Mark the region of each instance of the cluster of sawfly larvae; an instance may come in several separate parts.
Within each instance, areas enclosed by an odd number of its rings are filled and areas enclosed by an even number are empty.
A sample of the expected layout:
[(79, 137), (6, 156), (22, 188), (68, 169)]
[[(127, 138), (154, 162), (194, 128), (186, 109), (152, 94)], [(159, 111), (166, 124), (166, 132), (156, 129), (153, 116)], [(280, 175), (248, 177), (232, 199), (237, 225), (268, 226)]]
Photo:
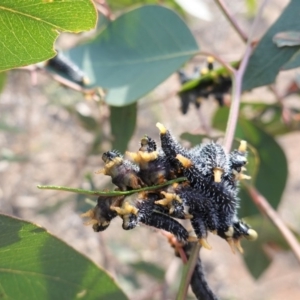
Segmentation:
[[(233, 252), (236, 248), (242, 252), (240, 241), (243, 237), (249, 240), (256, 240), (257, 233), (237, 217), (237, 210), (239, 206), (238, 189), (238, 181), (247, 177), (243, 174), (244, 166), (247, 162), (246, 142), (242, 141), (238, 149), (226, 154), (222, 146), (214, 142), (199, 145), (189, 150), (181, 146), (169, 131), (162, 124), (156, 123), (160, 133), (161, 149), (157, 148), (156, 142), (150, 137), (146, 135), (142, 138), (139, 150), (135, 152), (125, 152), (130, 160), (125, 159), (118, 151), (109, 151), (103, 154), (102, 158), (106, 166), (98, 172), (112, 177), (112, 183), (116, 185), (118, 191), (126, 191), (161, 185), (166, 182), (181, 177), (186, 177), (185, 181), (175, 183), (151, 190), (134, 193), (128, 196), (124, 195), (112, 196), (100, 196), (95, 207), (82, 215), (89, 218), (88, 224), (93, 226), (94, 231), (98, 232), (107, 229), (112, 219), (119, 216), (123, 219), (122, 227), (126, 230), (133, 229), (141, 223), (150, 226), (167, 231), (175, 236), (179, 242), (184, 243), (198, 241), (205, 248), (212, 249), (207, 240), (208, 231), (216, 234), (228, 242)], [(175, 219), (189, 219), (195, 233), (191, 233)]]

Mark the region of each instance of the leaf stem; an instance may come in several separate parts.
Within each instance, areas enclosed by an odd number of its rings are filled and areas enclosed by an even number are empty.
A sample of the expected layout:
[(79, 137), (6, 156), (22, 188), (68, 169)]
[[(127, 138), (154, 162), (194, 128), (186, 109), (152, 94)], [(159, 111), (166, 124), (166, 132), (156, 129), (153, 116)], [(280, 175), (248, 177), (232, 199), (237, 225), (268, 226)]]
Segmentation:
[(262, 212), (263, 213), (268, 216), (268, 217), (281, 233), (291, 248), (293, 252), (300, 263), (300, 245), (297, 240), (293, 234), (283, 221), (278, 214), (272, 207), (266, 199), (257, 191), (255, 187), (248, 185), (246, 187), (249, 194), (257, 206)]
[[(268, 0), (264, 0), (260, 8), (252, 26), (250, 37), (249, 39), (242, 35), (243, 40), (247, 41), (246, 49), (238, 70), (233, 69), (230, 65), (224, 62), (221, 58), (216, 55), (211, 55), (218, 61), (231, 73), (232, 77), (232, 99), (229, 116), (226, 129), (224, 141), (224, 145), (225, 149), (229, 152), (233, 141), (237, 123), (239, 113), (241, 93), (242, 93), (242, 84), (243, 76), (247, 66), (248, 61), (252, 51), (251, 42), (251, 37), (253, 34), (259, 20), (262, 14), (263, 9), (266, 4)], [(187, 264), (184, 269), (183, 275), (181, 280), (180, 287), (176, 300), (182, 300), (186, 299), (187, 292), (191, 277), (187, 276), (194, 271), (198, 256), (199, 256), (200, 246), (197, 244), (193, 246), (193, 247)], [(225, 7), (222, 0), (216, 0), (218, 4), (222, 5), (221, 10)], [(233, 24), (235, 29), (239, 28), (237, 24), (232, 22), (232, 17), (228, 20)], [(207, 55), (208, 53), (201, 51), (199, 54)], [(227, 17), (230, 16), (229, 12), (224, 12)]]
[(45, 190), (56, 190), (70, 192), (80, 194), (90, 195), (97, 196), (104, 196), (111, 197), (123, 195), (129, 195), (140, 192), (145, 191), (155, 190), (174, 183), (185, 181), (188, 180), (184, 177), (180, 177), (166, 182), (160, 185), (152, 186), (134, 190), (126, 191), (96, 191), (81, 189), (62, 186), (48, 185), (37, 185), (37, 188)]
[(205, 51), (201, 51), (197, 54), (199, 55), (206, 56), (210, 56), (212, 57), (222, 65), (223, 65), (226, 70), (227, 68), (227, 70), (230, 74), (234, 74), (236, 71), (231, 65), (226, 62), (219, 56), (215, 54)]
[(261, 16), (264, 8), (268, 1), (269, 0), (264, 0), (261, 6), (253, 23), (250, 34), (247, 41), (245, 52), (240, 64), (239, 69), (233, 74), (232, 82), (233, 80), (232, 97), (231, 106), (229, 114), (224, 141), (224, 146), (229, 153), (234, 137), (237, 123), (239, 112), (240, 103), (242, 91), (242, 87), (243, 77), (250, 57), (252, 50), (251, 41)]
[(191, 253), (189, 257), (188, 262), (184, 265), (182, 275), (182, 279), (180, 284), (179, 291), (177, 295), (176, 300), (185, 300), (193, 273), (195, 268), (201, 247), (202, 246), (198, 243), (194, 243), (196, 244), (192, 247)]
[(230, 12), (223, 0), (215, 0), (216, 5), (218, 6), (223, 13), (224, 15), (230, 23), (241, 38), (245, 43), (248, 39), (247, 36), (242, 29), (241, 29), (236, 20)]

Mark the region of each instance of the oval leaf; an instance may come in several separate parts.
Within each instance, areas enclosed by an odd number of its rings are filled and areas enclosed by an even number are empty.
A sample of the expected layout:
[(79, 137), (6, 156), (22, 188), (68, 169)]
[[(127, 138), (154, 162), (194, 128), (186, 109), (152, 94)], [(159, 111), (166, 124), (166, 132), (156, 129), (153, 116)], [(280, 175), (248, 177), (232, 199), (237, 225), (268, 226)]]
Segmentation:
[(85, 71), (92, 83), (108, 89), (108, 92), (106, 100), (108, 104), (115, 106), (122, 106), (130, 104), (134, 102), (149, 92), (179, 68), (196, 53), (199, 51), (197, 44), (192, 34), (184, 22), (174, 11), (161, 6), (149, 5), (135, 9), (124, 14), (114, 21), (109, 24), (92, 42), (72, 49), (69, 52), (70, 58)]
[(300, 66), (300, 50), (299, 50), (289, 59), (291, 60), (287, 60), (289, 61), (283, 65), (281, 69), (284, 70), (288, 70), (292, 69), (297, 68)]
[(77, 32), (91, 29), (96, 25), (97, 15), (92, 1), (88, 0), (67, 1), (63, 0), (52, 1), (48, 0), (43, 1), (39, 0), (2, 0), (0, 4), (0, 54), (0, 70), (4, 70), (36, 63), (50, 58), (55, 55), (53, 44), (60, 31), (64, 31)]
[[(255, 185), (259, 191), (263, 194), (273, 207), (276, 208), (280, 202), (282, 194), (284, 190), (287, 178), (287, 161), (284, 152), (274, 138), (259, 127), (252, 121), (251, 122), (243, 118), (239, 118), (235, 137), (245, 140), (256, 149), (260, 163), (255, 182)], [(247, 216), (258, 213), (258, 211), (253, 202), (243, 187), (240, 192), (241, 203), (240, 216)], [(227, 123), (229, 110), (224, 107), (217, 111), (214, 117), (213, 126), (221, 130), (225, 129)]]
[(1, 280), (0, 291), (1, 299), (102, 299), (127, 299), (125, 295), (108, 275), (91, 261), (57, 238), (48, 233), (46, 230), (31, 223), (4, 215), (0, 215), (0, 276)]
[(117, 150), (123, 153), (127, 150), (127, 146), (129, 141), (133, 134), (135, 129), (137, 113), (137, 103), (132, 104), (127, 106), (121, 107), (116, 107), (110, 106), (110, 120), (111, 132), (113, 139), (112, 144), (112, 148)]
[(245, 250), (243, 257), (248, 268), (253, 277), (257, 279), (259, 278), (271, 263), (270, 257), (267, 252), (266, 254), (265, 247), (268, 243), (270, 246), (275, 245), (275, 249), (278, 248), (287, 250), (289, 247), (283, 236), (270, 220), (260, 215), (257, 215), (249, 217), (244, 220), (253, 227), (258, 233), (258, 237), (257, 241), (251, 243), (247, 242), (247, 246), (244, 248)]
[(0, 75), (0, 93), (1, 93), (4, 87), (6, 82), (6, 78), (7, 76), (6, 72), (1, 72)]
[(282, 66), (299, 50), (299, 47), (287, 47), (279, 48), (273, 43), (272, 39), (276, 33), (286, 31), (300, 31), (299, 13), (300, 7), (300, 1), (296, 0), (292, 0), (277, 20), (266, 33), (258, 44), (250, 58), (244, 77), (243, 84), (243, 90), (249, 90), (253, 88), (273, 83)]

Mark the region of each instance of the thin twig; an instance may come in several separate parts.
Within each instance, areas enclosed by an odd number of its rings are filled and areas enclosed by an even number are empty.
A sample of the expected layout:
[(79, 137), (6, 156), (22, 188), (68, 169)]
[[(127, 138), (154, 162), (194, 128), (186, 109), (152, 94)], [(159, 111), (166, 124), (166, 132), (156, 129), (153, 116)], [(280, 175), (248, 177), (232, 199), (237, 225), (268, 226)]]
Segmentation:
[[(224, 145), (225, 149), (229, 152), (232, 144), (236, 128), (239, 113), (240, 101), (242, 90), (242, 82), (244, 73), (252, 50), (251, 43), (251, 39), (248, 39), (244, 56), (237, 71), (230, 66), (217, 56), (213, 55), (214, 58), (222, 64), (231, 73), (232, 77), (233, 84), (232, 95), (232, 102), (224, 139)], [(182, 277), (178, 297), (177, 295), (177, 300), (183, 300), (186, 298), (187, 288), (189, 286), (191, 277), (186, 276), (187, 270), (192, 273), (194, 271), (200, 249), (200, 245), (196, 244), (193, 247), (189, 260), (183, 275), (187, 277)], [(259, 20), (261, 16), (263, 9), (266, 4), (268, 0), (264, 0), (263, 4), (261, 6), (252, 26), (250, 38), (252, 36)], [(201, 52), (201, 54), (207, 55), (207, 52)]]
[(195, 243), (195, 244), (192, 248), (190, 256), (188, 261), (186, 265), (184, 266), (182, 274), (182, 279), (180, 284), (179, 291), (177, 295), (176, 300), (185, 300), (192, 276), (196, 265), (199, 254), (199, 253), (201, 246), (199, 243)]
[(245, 71), (252, 51), (251, 41), (254, 33), (256, 29), (264, 8), (268, 1), (269, 0), (264, 0), (261, 6), (253, 23), (249, 37), (246, 46), (245, 53), (240, 64), (239, 68), (233, 76), (232, 101), (228, 120), (226, 130), (224, 141), (224, 145), (225, 149), (229, 152), (234, 138), (238, 117), (239, 113), (240, 101), (242, 91), (242, 87), (243, 77)]
[(105, 17), (111, 21), (112, 21), (116, 18), (115, 17), (109, 6), (105, 0), (94, 0), (95, 4), (97, 3), (100, 5), (96, 5), (99, 12), (105, 16)]
[(278, 214), (272, 207), (266, 199), (257, 191), (255, 187), (248, 185), (250, 186), (246, 186), (247, 189), (250, 195), (254, 202), (261, 211), (263, 214), (267, 215), (272, 222), (278, 229), (281, 233), (291, 248), (293, 252), (300, 263), (300, 245), (297, 240), (293, 234), (283, 221)]
[(236, 20), (231, 14), (223, 0), (215, 0), (215, 2), (220, 9), (236, 31), (243, 41), (246, 42), (248, 38), (247, 37), (247, 36), (242, 29), (241, 29)]
[[(31, 72), (31, 73), (40, 71), (45, 73), (50, 76), (56, 81), (61, 84), (71, 89), (79, 92), (85, 95), (89, 95), (95, 97), (97, 96), (97, 101), (98, 99), (97, 93), (98, 87), (96, 88), (85, 88), (78, 84), (63, 77), (58, 74), (52, 73), (48, 71), (43, 67), (41, 67), (37, 65), (31, 65), (29, 66), (17, 68), (20, 70), (23, 70)], [(34, 82), (34, 85), (36, 85), (36, 82)]]
[(219, 56), (215, 54), (205, 51), (201, 51), (197, 54), (199, 55), (206, 56), (210, 56), (212, 57), (227, 69), (227, 70), (230, 74), (234, 74), (236, 71), (231, 65), (226, 62)]
[(247, 45), (245, 54), (241, 62), (238, 70), (232, 78), (232, 97), (231, 106), (228, 119), (224, 141), (224, 146), (228, 153), (229, 152), (234, 138), (239, 112), (240, 104), (240, 100), (242, 92), (242, 85), (243, 77), (252, 49), (250, 43)]
[(185, 181), (188, 180), (184, 177), (180, 177), (166, 182), (160, 185), (152, 186), (134, 190), (124, 191), (97, 191), (74, 188), (72, 188), (63, 186), (45, 185), (37, 185), (37, 188), (45, 190), (55, 190), (71, 192), (79, 194), (81, 194), (99, 196), (104, 196), (111, 197), (123, 195), (129, 195), (140, 192), (145, 191), (155, 190), (174, 183)]

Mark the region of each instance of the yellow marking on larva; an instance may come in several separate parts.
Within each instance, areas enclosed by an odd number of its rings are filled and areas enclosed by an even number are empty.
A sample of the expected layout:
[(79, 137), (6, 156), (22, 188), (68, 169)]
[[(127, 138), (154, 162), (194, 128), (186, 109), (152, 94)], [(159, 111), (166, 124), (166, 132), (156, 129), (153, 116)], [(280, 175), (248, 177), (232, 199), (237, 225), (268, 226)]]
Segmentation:
[(162, 134), (166, 134), (167, 130), (164, 125), (158, 122), (157, 124), (156, 122), (156, 126), (159, 130), (161, 135)]
[(209, 244), (205, 238), (201, 238), (200, 240), (199, 238), (199, 244), (200, 242), (201, 246), (209, 250), (213, 249), (212, 248)]
[(247, 235), (245, 235), (245, 237), (247, 240), (254, 241), (257, 239), (258, 235), (256, 231), (252, 229), (249, 229), (247, 233), (249, 234)]
[(214, 177), (214, 181), (217, 182), (221, 182), (221, 178), (223, 173), (224, 172), (222, 168), (217, 167), (213, 169)]
[(185, 157), (180, 154), (179, 153), (176, 157), (176, 159), (180, 161), (180, 163), (184, 166), (182, 167), (188, 168), (192, 166), (192, 161), (189, 159)]
[(238, 149), (238, 151), (245, 153), (247, 149), (247, 142), (244, 140), (243, 139), (240, 143), (240, 145)]

